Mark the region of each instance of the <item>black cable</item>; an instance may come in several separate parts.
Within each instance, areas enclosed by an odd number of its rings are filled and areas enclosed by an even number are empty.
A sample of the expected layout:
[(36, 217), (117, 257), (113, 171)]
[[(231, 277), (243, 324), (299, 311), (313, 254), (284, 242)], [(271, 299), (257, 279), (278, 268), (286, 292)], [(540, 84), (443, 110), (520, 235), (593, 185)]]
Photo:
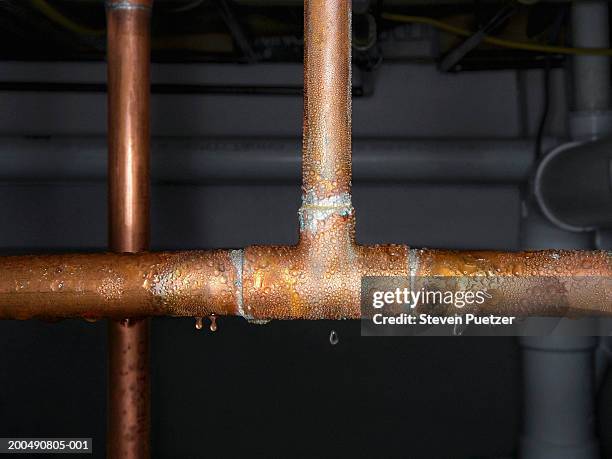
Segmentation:
[[(550, 87), (552, 64), (552, 55), (547, 54), (545, 58), (545, 63), (543, 77), (543, 105), (534, 146), (535, 154), (534, 169), (530, 178), (527, 182), (521, 185), (520, 190), (524, 207), (530, 212), (534, 211), (538, 214), (539, 208), (535, 203), (535, 198), (533, 192), (533, 176), (535, 172), (535, 167), (543, 154), (543, 139), (550, 109), (550, 103), (551, 95)], [(548, 40), (549, 44), (553, 44), (557, 43), (566, 13), (565, 7), (561, 7), (550, 30)], [(525, 241), (525, 225), (521, 225), (520, 236), (522, 245)]]
[[(551, 90), (550, 89), (552, 62), (553, 56), (549, 54), (545, 57), (545, 62), (543, 78), (543, 105), (537, 132), (535, 143), (535, 151), (536, 159), (542, 158), (543, 142), (544, 132), (547, 124), (550, 107)], [(549, 44), (553, 45), (557, 42), (566, 13), (566, 9), (562, 7), (557, 16), (551, 28), (549, 38)]]
[(550, 105), (550, 91), (551, 69), (551, 57), (547, 56), (545, 59), (545, 64), (543, 78), (543, 105), (535, 141), (535, 151), (536, 159), (538, 159), (542, 156), (544, 132), (547, 124)]

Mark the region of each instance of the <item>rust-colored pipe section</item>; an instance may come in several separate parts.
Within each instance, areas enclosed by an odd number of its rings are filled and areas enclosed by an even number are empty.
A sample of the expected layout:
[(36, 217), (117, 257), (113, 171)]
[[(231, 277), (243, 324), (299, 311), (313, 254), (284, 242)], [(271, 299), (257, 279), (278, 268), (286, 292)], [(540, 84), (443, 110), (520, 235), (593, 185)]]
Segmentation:
[[(487, 302), (477, 313), (497, 312), (510, 315), (575, 315), (612, 314), (611, 282), (612, 276), (612, 252), (549, 251), (509, 253), (491, 252), (464, 252), (411, 249), (404, 245), (359, 246), (354, 239), (355, 218), (350, 191), (350, 0), (305, 0), (305, 79), (303, 189), (303, 203), (299, 211), (300, 239), (297, 246), (252, 246), (242, 250), (193, 251), (189, 252), (5, 257), (0, 259), (0, 318), (81, 317), (92, 319), (167, 315), (174, 316), (239, 315), (252, 320), (360, 318), (361, 279), (365, 276), (404, 276), (417, 281), (422, 277), (463, 276), (495, 293), (495, 301)], [(562, 303), (554, 304), (547, 300), (561, 291)]]
[[(149, 116), (150, 70), (150, 17), (152, 0), (109, 0), (107, 4), (108, 105), (109, 189), (109, 228), (110, 250), (121, 253), (133, 253), (147, 250), (149, 246), (150, 147)], [(109, 364), (107, 452), (108, 458), (146, 458), (150, 457), (149, 442), (150, 421), (149, 346), (149, 320), (140, 318), (138, 314), (129, 314), (119, 321), (110, 321), (108, 325), (108, 342)]]

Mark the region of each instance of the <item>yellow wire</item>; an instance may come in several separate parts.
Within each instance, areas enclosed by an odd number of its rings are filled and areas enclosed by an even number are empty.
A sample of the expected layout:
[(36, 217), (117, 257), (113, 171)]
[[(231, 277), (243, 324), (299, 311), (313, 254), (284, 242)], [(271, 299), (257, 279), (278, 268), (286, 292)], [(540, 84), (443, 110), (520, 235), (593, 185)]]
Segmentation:
[[(500, 47), (558, 54), (581, 55), (612, 56), (612, 49), (608, 48), (577, 48), (545, 45), (541, 44), (515, 41), (488, 36), (483, 38), (483, 42)], [(79, 24), (67, 17), (50, 5), (44, 0), (31, 0), (32, 4), (36, 7), (46, 16), (53, 21), (66, 28), (78, 34), (86, 35), (101, 36), (105, 34), (105, 30), (101, 29), (95, 29), (85, 26)], [(387, 13), (383, 13), (382, 18), (389, 20), (399, 22), (425, 24), (455, 35), (467, 37), (472, 35), (471, 31), (428, 17), (403, 15)]]
[[(500, 47), (557, 54), (578, 55), (612, 56), (612, 49), (608, 48), (577, 48), (545, 45), (541, 44), (509, 40), (488, 36), (484, 36), (483, 42)], [(471, 36), (474, 32), (428, 17), (403, 15), (399, 14), (383, 13), (381, 18), (393, 21), (407, 23), (426, 24), (438, 29), (455, 35), (467, 37)]]
[(77, 34), (83, 35), (102, 36), (105, 34), (105, 30), (101, 29), (95, 29), (78, 24), (60, 12), (44, 0), (30, 0), (33, 5), (43, 14), (52, 21)]

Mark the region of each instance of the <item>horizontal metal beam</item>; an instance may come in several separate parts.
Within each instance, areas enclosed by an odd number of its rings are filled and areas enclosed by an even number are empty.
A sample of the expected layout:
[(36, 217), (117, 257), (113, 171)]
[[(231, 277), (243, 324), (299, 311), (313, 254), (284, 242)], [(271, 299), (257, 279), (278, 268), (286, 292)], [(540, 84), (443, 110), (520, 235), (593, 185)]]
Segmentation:
[[(449, 139), (445, 140), (415, 139), (353, 139), (353, 182), (505, 183), (517, 183), (528, 179), (534, 159), (534, 143), (528, 139), (505, 140), (493, 139)], [(156, 182), (187, 183), (206, 183), (222, 181), (269, 182), (299, 182), (301, 175), (301, 141), (297, 139), (263, 139), (155, 138), (152, 142), (152, 180)], [(0, 137), (0, 181), (43, 181), (47, 182), (84, 181), (106, 181), (106, 139), (99, 137)], [(545, 144), (552, 145), (554, 141), (550, 139)]]

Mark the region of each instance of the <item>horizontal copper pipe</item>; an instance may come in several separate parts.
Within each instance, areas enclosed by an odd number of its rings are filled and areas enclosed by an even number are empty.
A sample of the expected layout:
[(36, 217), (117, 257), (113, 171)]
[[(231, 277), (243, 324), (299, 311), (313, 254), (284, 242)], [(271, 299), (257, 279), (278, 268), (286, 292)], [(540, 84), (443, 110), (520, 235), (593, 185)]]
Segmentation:
[[(612, 251), (563, 251), (553, 250), (511, 253), (486, 251), (470, 252), (433, 250), (414, 250), (412, 254), (411, 269), (417, 284), (412, 287), (418, 289), (418, 282), (425, 283), (435, 278), (444, 277), (450, 279), (451, 289), (468, 291), (485, 290), (493, 296), (481, 306), (466, 307), (461, 313), (490, 314), (501, 314), (511, 316), (567, 316), (571, 317), (612, 314)], [(437, 312), (453, 314), (458, 311), (452, 309)]]
[[(95, 319), (149, 316), (178, 316), (237, 315), (252, 319), (332, 319), (360, 317), (360, 280), (362, 276), (464, 276), (483, 283), (492, 278), (507, 279), (495, 305), (499, 312), (515, 315), (553, 315), (569, 313), (580, 315), (612, 313), (610, 282), (612, 278), (612, 254), (605, 251), (550, 251), (509, 253), (493, 252), (462, 252), (409, 249), (404, 245), (374, 246), (335, 246), (333, 232), (328, 232), (318, 252), (303, 246), (252, 246), (244, 250), (164, 253), (20, 256), (0, 257), (0, 319), (65, 318)], [(543, 288), (575, 282), (570, 302), (555, 310), (543, 309), (528, 284), (534, 281)]]
[(204, 315), (210, 312), (221, 314), (237, 313), (237, 297), (234, 285), (236, 272), (228, 251), (212, 251), (208, 252), (195, 252), (116, 254), (112, 253), (88, 255), (13, 256), (0, 258), (0, 318), (58, 318), (81, 317), (89, 320), (166, 315)]

